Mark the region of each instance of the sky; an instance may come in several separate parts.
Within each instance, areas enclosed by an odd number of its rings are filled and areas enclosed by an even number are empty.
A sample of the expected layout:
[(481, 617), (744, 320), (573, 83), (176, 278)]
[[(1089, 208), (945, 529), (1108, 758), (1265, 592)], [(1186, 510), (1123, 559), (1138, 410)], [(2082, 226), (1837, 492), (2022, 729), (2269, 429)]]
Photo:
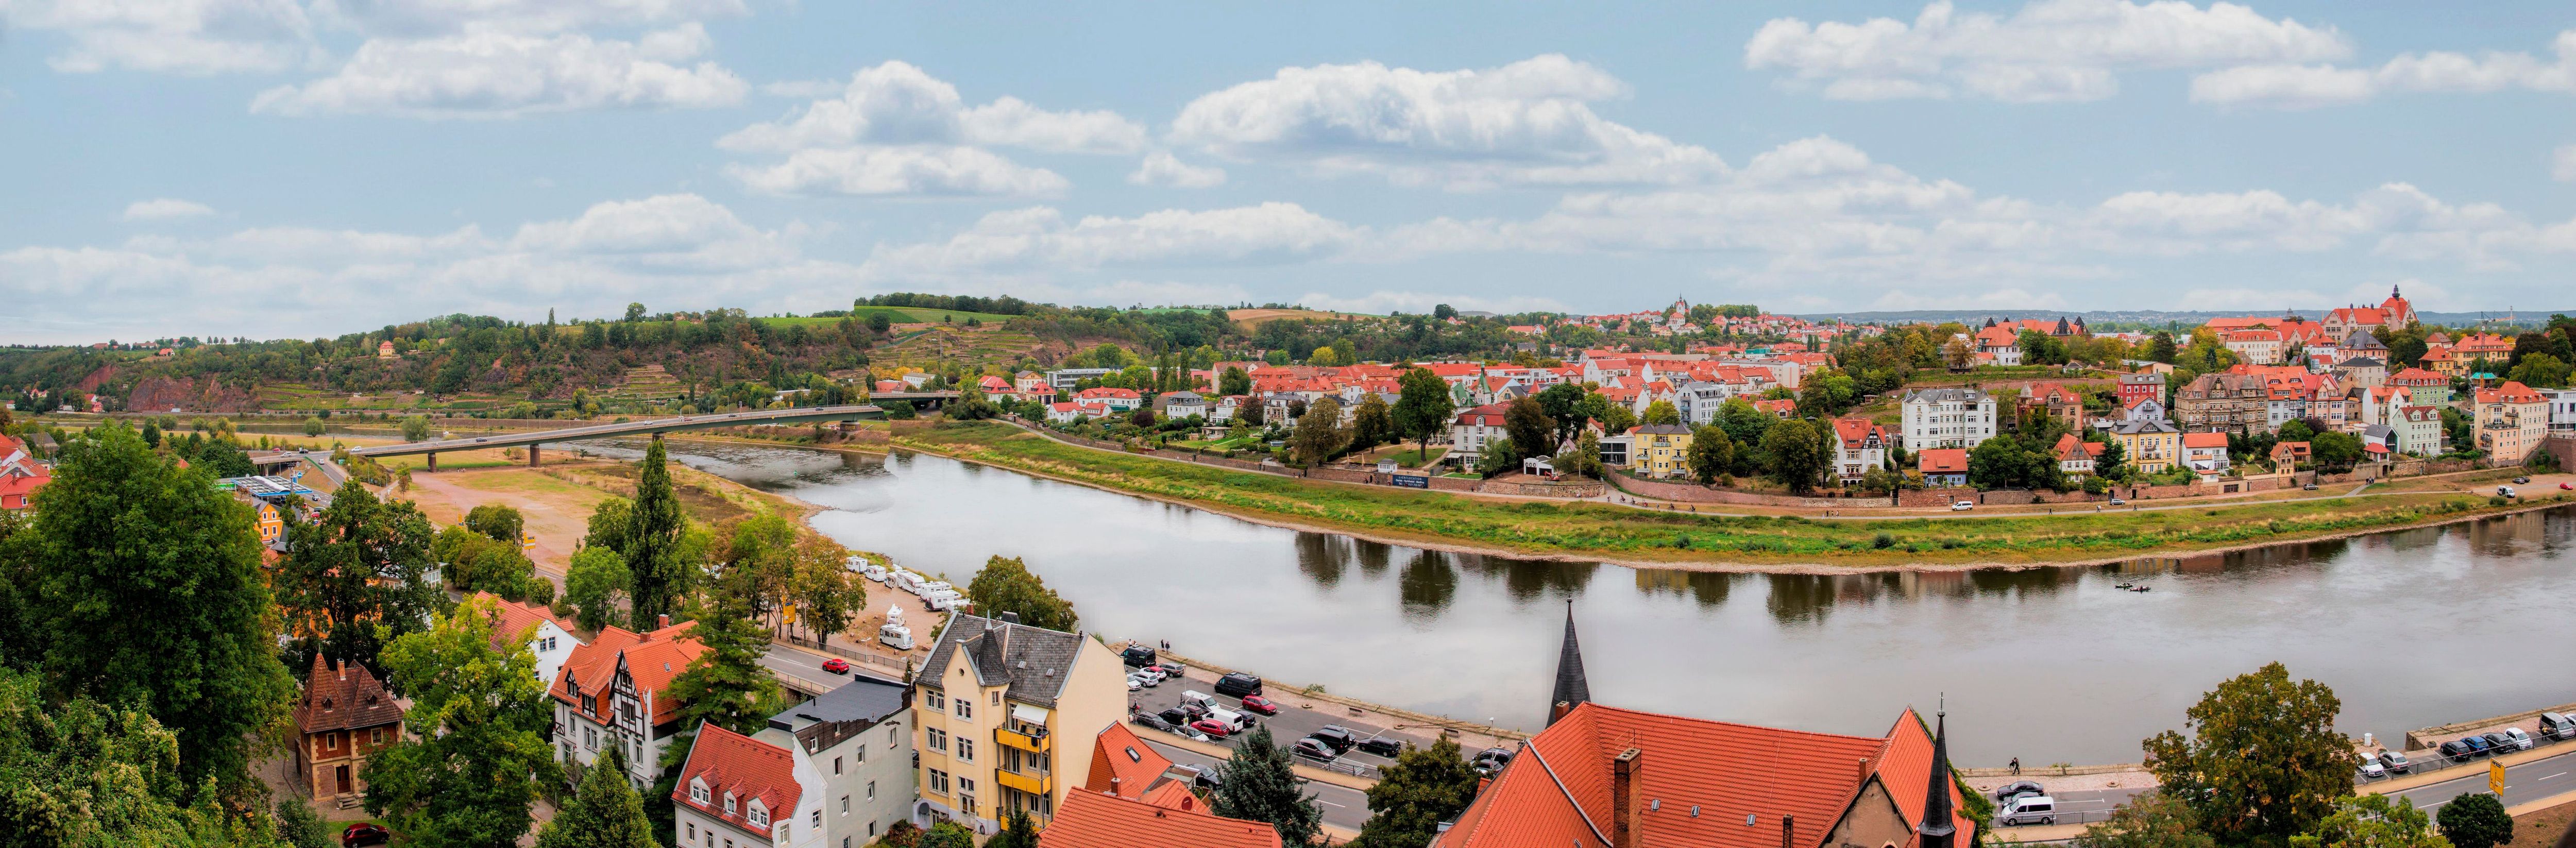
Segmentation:
[(2037, 2), (1053, 4), (781, 2), (777, 0), (0, 0), (0, 317), (0, 342), (51, 343), (172, 336), (314, 337), (463, 311), (525, 321), (734, 306), (758, 314), (839, 309), (866, 295), (909, 290), (1104, 306), (1289, 303), (1375, 313), (1460, 309), (1624, 312), (1686, 299), (1804, 312), (1904, 309), (2276, 311), (2378, 301), (2394, 285), (2428, 311), (2569, 309), (2576, 291), (2576, 4)]

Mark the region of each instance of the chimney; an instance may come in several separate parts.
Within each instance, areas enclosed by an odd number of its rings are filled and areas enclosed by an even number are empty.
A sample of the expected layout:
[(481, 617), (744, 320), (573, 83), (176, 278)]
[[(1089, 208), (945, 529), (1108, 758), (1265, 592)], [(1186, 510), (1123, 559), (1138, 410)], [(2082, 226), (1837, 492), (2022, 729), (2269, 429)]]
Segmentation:
[(671, 623), (669, 615), (666, 613), (657, 616), (657, 624), (656, 629), (664, 629), (669, 627)]
[(1795, 848), (1794, 828), (1795, 824), (1794, 815), (1784, 815), (1780, 818), (1782, 822), (1780, 848)]
[(1571, 705), (1564, 701), (1558, 701), (1551, 708), (1548, 723), (1552, 725), (1571, 711)]
[(1856, 785), (1866, 783), (1870, 775), (1869, 759), (1865, 758), (1856, 759), (1855, 776)]
[(999, 617), (1001, 623), (1006, 625), (1019, 623), (1019, 617), (1017, 613), (1013, 611), (1002, 611)]
[(1641, 750), (1629, 747), (1615, 758), (1612, 791), (1612, 848), (1637, 848), (1638, 810), (1636, 786)]

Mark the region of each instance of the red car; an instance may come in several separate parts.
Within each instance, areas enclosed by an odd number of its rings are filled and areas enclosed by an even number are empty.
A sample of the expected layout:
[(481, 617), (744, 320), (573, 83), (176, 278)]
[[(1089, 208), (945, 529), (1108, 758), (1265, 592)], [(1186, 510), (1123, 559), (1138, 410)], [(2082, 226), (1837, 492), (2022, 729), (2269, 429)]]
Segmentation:
[(1230, 735), (1232, 729), (1230, 725), (1212, 718), (1203, 718), (1192, 722), (1189, 726), (1202, 732), (1215, 739), (1221, 739)]
[(1241, 699), (1241, 706), (1247, 711), (1266, 716), (1276, 716), (1280, 710), (1277, 704), (1260, 695), (1249, 695)]
[(841, 674), (849, 672), (851, 666), (845, 659), (834, 657), (826, 660), (820, 668), (829, 673)]
[(2572, 485), (2569, 483), (2563, 482), (2557, 485), (2560, 490), (2567, 490), (2576, 489), (2576, 485)]
[(390, 838), (390, 831), (381, 825), (365, 822), (349, 824), (344, 830), (341, 841), (344, 848), (354, 848), (365, 845), (382, 845), (388, 843)]

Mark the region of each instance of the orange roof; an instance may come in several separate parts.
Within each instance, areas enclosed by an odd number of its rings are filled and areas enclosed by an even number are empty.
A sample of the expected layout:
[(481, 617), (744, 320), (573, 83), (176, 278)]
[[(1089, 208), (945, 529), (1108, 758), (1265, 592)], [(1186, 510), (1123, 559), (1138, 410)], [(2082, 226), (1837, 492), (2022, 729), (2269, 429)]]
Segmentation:
[[(710, 723), (701, 723), (671, 798), (676, 804), (689, 806), (701, 814), (727, 822), (752, 833), (768, 834), (772, 825), (794, 818), (802, 789), (794, 776), (793, 755), (784, 748), (754, 739)], [(749, 819), (749, 800), (758, 798), (767, 812), (769, 825), (754, 826)], [(703, 780), (707, 788), (707, 801), (702, 804), (691, 800), (692, 783)], [(724, 799), (728, 792), (738, 799), (732, 814), (726, 814)]]
[[(1603, 846), (1613, 818), (1613, 760), (1631, 746), (1640, 750), (1636, 782), (1638, 845), (1776, 848), (1782, 845), (1781, 816), (1795, 817), (1792, 848), (1816, 848), (1873, 776), (1886, 787), (1909, 822), (1922, 818), (1933, 744), (1913, 711), (1903, 712), (1888, 736), (1877, 738), (1806, 732), (1656, 714), (1586, 702), (1535, 736), (1436, 844), (1442, 848), (1491, 848)], [(1954, 845), (1974, 844), (1974, 823), (1959, 815)], [(1761, 826), (1745, 827), (1746, 816), (1756, 816)], [(1642, 798), (1661, 802), (1647, 810)]]
[(661, 695), (673, 679), (708, 648), (688, 634), (695, 624), (693, 620), (640, 635), (613, 626), (602, 629), (589, 644), (576, 646), (564, 663), (549, 691), (557, 700), (579, 711), (585, 693), (594, 699), (591, 718), (601, 723), (610, 723), (612, 699), (604, 696), (621, 666), (632, 677), (637, 693), (649, 696), (653, 709), (650, 724), (669, 722), (679, 707), (675, 700)]
[(2519, 404), (2541, 403), (2546, 402), (2546, 398), (2518, 381), (2508, 381), (2492, 389), (2481, 389), (2476, 392), (2476, 402), (2481, 404), (2494, 403)]
[(1868, 438), (1874, 434), (1881, 435), (1883, 440), (1884, 429), (1867, 419), (1859, 418), (1839, 418), (1833, 420), (1833, 427), (1847, 449), (1860, 449)]
[(2228, 435), (2224, 433), (2210, 432), (2195, 432), (2183, 434), (2182, 443), (2185, 448), (2226, 448), (2229, 443)]
[(1085, 791), (1116, 794), (1132, 799), (1144, 797), (1147, 789), (1174, 764), (1140, 739), (1121, 721), (1111, 724), (1097, 736)]
[(533, 603), (508, 601), (486, 592), (475, 592), (473, 597), (487, 599), (498, 611), (498, 625), (494, 630), (494, 643), (496, 648), (510, 640), (539, 627), (542, 623), (551, 621), (568, 633), (577, 630), (576, 622), (554, 616), (549, 608)]
[(1957, 448), (1924, 449), (1918, 452), (1918, 470), (1925, 474), (1948, 473), (1966, 473), (1968, 469), (1968, 450)]
[(352, 662), (333, 667), (317, 653), (304, 688), (293, 709), (293, 716), (300, 733), (312, 733), (398, 724), (403, 718), (403, 711), (377, 678), (362, 665)]
[(1194, 810), (1172, 809), (1091, 791), (1070, 791), (1037, 841), (1039, 848), (1133, 848), (1137, 846), (1191, 846), (1195, 848), (1280, 848), (1283, 842), (1272, 827), (1264, 823), (1219, 817)]

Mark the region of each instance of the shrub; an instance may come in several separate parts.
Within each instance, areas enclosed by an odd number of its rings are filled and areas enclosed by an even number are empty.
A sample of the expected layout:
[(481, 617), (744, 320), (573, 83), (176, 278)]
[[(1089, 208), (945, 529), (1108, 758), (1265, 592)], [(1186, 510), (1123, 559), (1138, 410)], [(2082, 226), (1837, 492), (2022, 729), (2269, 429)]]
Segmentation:
[(1892, 534), (1882, 532), (1875, 535), (1872, 542), (1874, 548), (1881, 549), (1889, 548), (1894, 546), (1895, 540)]

